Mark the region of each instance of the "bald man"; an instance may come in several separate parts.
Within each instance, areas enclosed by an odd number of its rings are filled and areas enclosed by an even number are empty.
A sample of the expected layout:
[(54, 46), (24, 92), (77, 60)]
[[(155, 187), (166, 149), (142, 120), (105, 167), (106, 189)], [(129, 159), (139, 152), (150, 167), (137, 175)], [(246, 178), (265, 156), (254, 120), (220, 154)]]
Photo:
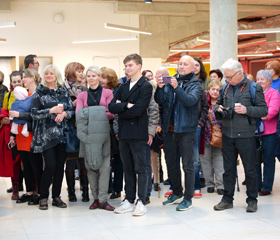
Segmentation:
[[(169, 175), (173, 186), (173, 194), (169, 196), (167, 200), (163, 202), (163, 205), (169, 205), (177, 203), (180, 203), (175, 210), (180, 211), (184, 211), (190, 209), (192, 206), (192, 199), (194, 191), (194, 182), (195, 178), (193, 156), (198, 120), (198, 102), (203, 94), (203, 89), (199, 81), (196, 77), (193, 71), (194, 67), (194, 59), (191, 57), (186, 55), (181, 58), (178, 64), (178, 74), (171, 78), (170, 83), (164, 83), (161, 77), (157, 79), (158, 87), (155, 94), (155, 101), (162, 106), (163, 115), (162, 119), (165, 136), (164, 148), (166, 161)], [(180, 171), (177, 160), (179, 150), (182, 157), (183, 168), (185, 175), (185, 191), (183, 195)]]

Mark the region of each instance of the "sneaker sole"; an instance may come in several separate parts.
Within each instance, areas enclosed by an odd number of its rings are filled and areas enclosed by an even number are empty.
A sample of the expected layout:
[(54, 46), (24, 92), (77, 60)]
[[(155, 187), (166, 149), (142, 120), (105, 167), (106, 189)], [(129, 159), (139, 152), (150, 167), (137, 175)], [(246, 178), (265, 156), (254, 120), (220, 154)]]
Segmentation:
[(164, 206), (172, 205), (178, 203), (179, 203), (183, 200), (183, 196), (180, 198), (179, 198), (173, 202), (169, 203), (164, 203), (166, 204), (163, 203)]
[(114, 212), (118, 214), (121, 214), (129, 212), (133, 212), (134, 210), (135, 209), (131, 209), (120, 211), (119, 211), (115, 209)]
[(188, 206), (190, 207), (182, 209), (176, 208), (176, 211), (186, 211), (192, 208), (192, 206)]
[(202, 198), (202, 196), (192, 196), (195, 198)]
[(214, 210), (219, 211), (220, 211), (228, 209), (232, 209), (233, 207), (234, 206), (230, 206), (225, 208), (220, 209), (222, 208), (215, 208), (215, 207), (214, 205)]
[(134, 213), (131, 215), (136, 216), (142, 216), (146, 214), (147, 212), (147, 211), (141, 214)]
[(58, 206), (57, 204), (53, 204), (52, 202), (52, 206), (55, 206), (59, 208), (67, 208), (67, 206)]
[(40, 210), (48, 210), (48, 207), (39, 207)]

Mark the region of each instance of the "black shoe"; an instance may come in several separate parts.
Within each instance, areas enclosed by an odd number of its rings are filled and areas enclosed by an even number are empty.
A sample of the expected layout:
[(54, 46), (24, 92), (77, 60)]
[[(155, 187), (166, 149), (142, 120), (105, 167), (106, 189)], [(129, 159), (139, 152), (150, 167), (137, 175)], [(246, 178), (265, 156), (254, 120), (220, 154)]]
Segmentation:
[(12, 193), (13, 191), (12, 187), (6, 190), (7, 193)]
[(31, 195), (24, 194), (15, 202), (18, 203), (23, 203), (31, 201), (33, 198), (33, 194)]
[(208, 187), (207, 190), (208, 193), (214, 193), (214, 187)]
[(28, 205), (38, 205), (39, 204), (39, 200), (40, 200), (38, 195), (33, 195), (33, 199), (28, 202)]
[(204, 188), (206, 186), (205, 179), (206, 178), (200, 178), (201, 189), (202, 188)]
[(151, 198), (147, 197), (145, 199), (145, 205), (149, 204), (150, 203), (150, 199)]
[(39, 202), (39, 209), (42, 210), (47, 210), (48, 208), (48, 199), (46, 198), (42, 199), (40, 199)]
[(164, 185), (169, 185), (169, 178), (165, 180), (163, 182)]
[(229, 203), (221, 201), (221, 202), (214, 206), (214, 210), (220, 211), (223, 210), (233, 208), (233, 203)]
[(121, 197), (121, 192), (113, 192), (111, 196), (110, 195), (110, 199), (115, 199)]
[(89, 202), (90, 198), (89, 200), (89, 191), (88, 186), (83, 186), (82, 193), (82, 202)]
[(77, 202), (77, 200), (75, 192), (68, 192), (68, 197), (70, 202)]
[(217, 194), (220, 195), (224, 195), (224, 189), (217, 189)]
[(246, 209), (246, 212), (248, 212), (252, 213), (257, 211), (258, 207), (257, 206), (257, 202), (253, 201), (249, 201), (251, 202), (248, 202), (248, 205)]
[(160, 190), (160, 185), (159, 187), (158, 183), (154, 183), (154, 191), (156, 191)]
[(57, 197), (53, 199), (52, 205), (60, 208), (67, 208), (67, 205), (62, 201), (60, 197)]

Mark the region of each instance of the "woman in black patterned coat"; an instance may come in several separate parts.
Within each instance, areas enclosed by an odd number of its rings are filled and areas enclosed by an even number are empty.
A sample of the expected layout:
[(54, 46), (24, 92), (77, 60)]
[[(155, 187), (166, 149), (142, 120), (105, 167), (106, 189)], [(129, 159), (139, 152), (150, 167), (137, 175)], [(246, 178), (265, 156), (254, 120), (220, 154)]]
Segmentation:
[(31, 115), (33, 119), (33, 136), (31, 150), (36, 153), (42, 153), (45, 161), (45, 167), (41, 181), (41, 191), (39, 209), (44, 210), (48, 209), (49, 186), (53, 183), (52, 190), (52, 196), (53, 200), (52, 205), (62, 208), (66, 208), (67, 206), (60, 198), (61, 188), (64, 170), (64, 165), (66, 158), (64, 132), (71, 130), (72, 126), (70, 123), (70, 119), (74, 116), (74, 109), (67, 89), (63, 87), (64, 83), (61, 74), (55, 65), (48, 65), (44, 70), (44, 76), (41, 84), (37, 88), (32, 101), (31, 108)]

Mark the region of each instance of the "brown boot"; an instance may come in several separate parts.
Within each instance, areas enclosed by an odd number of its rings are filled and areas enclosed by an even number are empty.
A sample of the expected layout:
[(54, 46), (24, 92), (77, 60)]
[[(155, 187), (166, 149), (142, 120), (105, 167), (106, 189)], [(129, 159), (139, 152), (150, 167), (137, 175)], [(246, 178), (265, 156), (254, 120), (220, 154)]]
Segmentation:
[(12, 182), (12, 187), (13, 191), (11, 199), (14, 200), (18, 200), (19, 199), (19, 195), (18, 182)]

